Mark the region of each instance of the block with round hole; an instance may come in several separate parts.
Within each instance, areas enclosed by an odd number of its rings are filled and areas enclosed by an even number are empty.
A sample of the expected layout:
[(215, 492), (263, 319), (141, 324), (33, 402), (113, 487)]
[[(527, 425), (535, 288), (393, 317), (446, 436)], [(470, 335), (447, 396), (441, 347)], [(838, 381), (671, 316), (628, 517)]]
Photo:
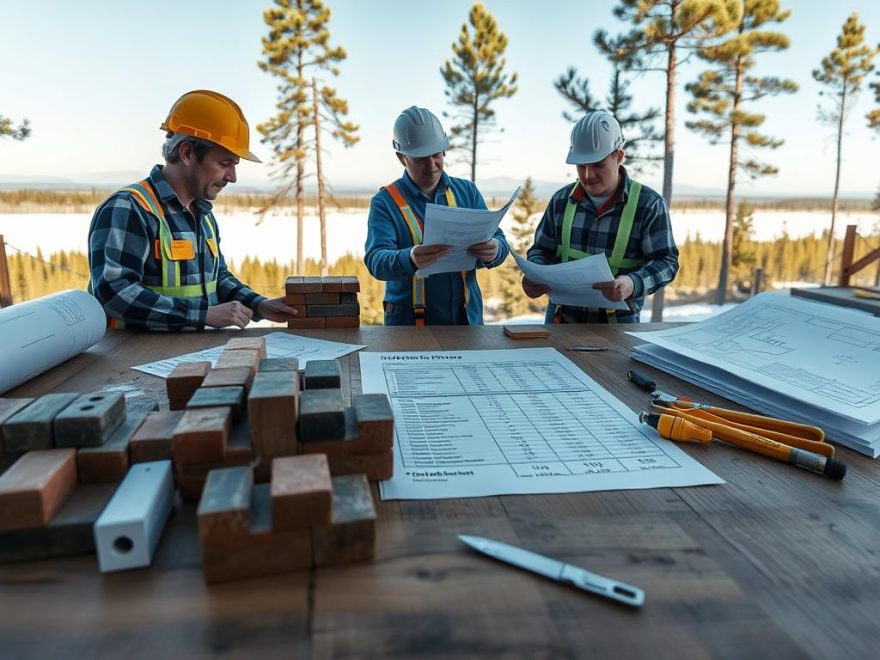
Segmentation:
[(81, 395), (57, 415), (53, 420), (55, 447), (94, 447), (103, 445), (126, 417), (125, 398), (123, 392), (93, 392)]

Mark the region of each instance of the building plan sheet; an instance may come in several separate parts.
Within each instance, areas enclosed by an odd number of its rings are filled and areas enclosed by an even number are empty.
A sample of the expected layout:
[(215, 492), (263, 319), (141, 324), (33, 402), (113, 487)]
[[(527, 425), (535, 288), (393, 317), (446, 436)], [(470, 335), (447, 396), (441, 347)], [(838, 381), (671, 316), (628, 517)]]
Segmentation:
[(625, 302), (615, 302), (608, 299), (598, 290), (592, 288), (593, 284), (601, 282), (609, 282), (614, 280), (606, 255), (602, 253), (564, 263), (548, 265), (533, 263), (513, 252), (512, 253), (517, 265), (526, 278), (535, 283), (549, 286), (549, 299), (554, 304), (609, 309), (629, 309)]
[[(352, 352), (362, 349), (365, 345), (349, 344), (318, 339), (282, 332), (275, 332), (265, 335), (267, 356), (271, 358), (298, 358), (300, 370), (311, 360), (337, 359)], [(218, 360), (224, 347), (220, 346), (133, 367), (132, 368), (146, 373), (166, 378), (177, 365), (183, 362), (210, 361), (212, 365)]]
[(442, 352), (360, 353), (362, 386), (364, 393), (386, 393), (391, 399), (395, 422), (394, 477), (379, 484), (382, 499), (428, 499), (666, 487), (718, 484), (724, 481), (639, 421), (637, 415), (553, 348)]
[(476, 268), (476, 258), (468, 255), (466, 250), (472, 245), (489, 240), (497, 230), (502, 219), (519, 194), (518, 187), (512, 194), (505, 206), (497, 211), (444, 206), (428, 203), (426, 207), (422, 244), (427, 245), (441, 244), (450, 246), (450, 252), (427, 267), (417, 271), (416, 276), (423, 277), (438, 273), (466, 271)]

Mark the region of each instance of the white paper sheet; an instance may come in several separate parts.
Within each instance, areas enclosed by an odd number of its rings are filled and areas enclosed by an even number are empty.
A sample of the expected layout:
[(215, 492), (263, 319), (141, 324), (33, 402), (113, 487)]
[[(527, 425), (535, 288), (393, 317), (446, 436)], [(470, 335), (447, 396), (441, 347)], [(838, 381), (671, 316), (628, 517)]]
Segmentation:
[(440, 273), (466, 271), (475, 268), (477, 263), (475, 258), (467, 254), (467, 249), (472, 245), (489, 240), (497, 230), (502, 219), (519, 194), (521, 188), (517, 188), (503, 207), (497, 211), (451, 207), (427, 203), (422, 244), (427, 245), (445, 244), (451, 247), (450, 252), (426, 268), (420, 269), (415, 274), (420, 277)]
[(0, 393), (7, 391), (91, 347), (103, 337), (107, 323), (103, 308), (93, 296), (83, 290), (68, 290), (33, 300), (16, 304), (0, 310)]
[[(267, 353), (267, 357), (287, 357), (298, 358), (300, 370), (311, 360), (337, 359), (352, 352), (362, 349), (366, 345), (356, 345), (317, 339), (283, 332), (277, 332), (265, 335)], [(150, 363), (131, 367), (142, 372), (166, 378), (175, 367), (182, 362), (209, 361), (214, 365), (219, 358), (224, 346), (219, 346)]]
[(512, 253), (517, 265), (526, 278), (535, 283), (547, 285), (550, 289), (549, 295), (551, 302), (555, 304), (606, 309), (630, 309), (626, 303), (610, 301), (598, 290), (592, 288), (593, 284), (601, 282), (609, 282), (614, 280), (606, 255), (602, 253), (564, 263), (547, 265), (533, 263), (513, 252)]
[(686, 486), (724, 483), (721, 479), (639, 421), (636, 414), (553, 348), (534, 349), (404, 353), (360, 353), (363, 392), (389, 394), (395, 417), (394, 478), (379, 484), (382, 499), (425, 499)]

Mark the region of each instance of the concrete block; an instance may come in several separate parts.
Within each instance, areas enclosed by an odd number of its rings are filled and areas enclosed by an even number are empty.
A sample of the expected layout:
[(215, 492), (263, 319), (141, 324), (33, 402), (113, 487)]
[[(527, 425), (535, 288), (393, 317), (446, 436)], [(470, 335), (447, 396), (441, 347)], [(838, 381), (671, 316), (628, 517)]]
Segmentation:
[(324, 317), (309, 318), (299, 316), (288, 320), (288, 329), (323, 329), (325, 326)]
[(337, 305), (307, 305), (307, 317), (325, 317), (348, 316), (359, 316), (360, 312), (360, 308), (359, 304), (341, 304)]
[(249, 466), (210, 470), (197, 510), (198, 526), (200, 541), (204, 545), (223, 541), (231, 537), (242, 537), (248, 535), (250, 528), (250, 515), (251, 493), (253, 486), (253, 474)]
[(100, 571), (109, 572), (149, 566), (173, 504), (173, 487), (171, 461), (156, 461), (133, 466), (94, 525), (94, 534)]
[(314, 528), (312, 532), (313, 546), (313, 559), (315, 566), (325, 566), (367, 560), (374, 556), (375, 548), (375, 529), (376, 511), (368, 481), (363, 474), (332, 477), (333, 497), (331, 525)]
[(202, 387), (233, 387), (237, 386), (245, 388), (245, 392), (249, 391), (255, 373), (247, 367), (228, 367), (226, 368), (215, 368), (210, 370), (202, 383)]
[(309, 360), (304, 369), (304, 383), (305, 389), (341, 389), (341, 368), (338, 360), (332, 359), (330, 360)]
[(169, 403), (169, 409), (174, 410), (184, 409), (192, 394), (200, 387), (203, 380), (211, 367), (211, 363), (207, 361), (200, 361), (196, 362), (184, 362), (177, 365), (166, 379), (166, 387)]
[(363, 451), (376, 451), (389, 450), (393, 447), (394, 431), (394, 418), (390, 400), (386, 394), (361, 394), (352, 396), (352, 406), (357, 427), (357, 436)]
[(306, 305), (336, 305), (340, 304), (340, 293), (312, 293), (304, 295)]
[(221, 387), (199, 388), (193, 395), (187, 405), (187, 409), (226, 407), (231, 408), (233, 422), (243, 419), (245, 412), (245, 389), (240, 386)]
[(122, 422), (126, 414), (125, 398), (123, 392), (94, 392), (81, 395), (57, 415), (53, 421), (55, 442), (55, 447), (95, 447), (103, 445)]
[(287, 531), (329, 524), (331, 520), (332, 489), (327, 457), (321, 454), (274, 458), (272, 462), (271, 487), (272, 505), (272, 531)]
[(266, 347), (266, 342), (265, 337), (240, 337), (231, 339), (225, 345), (224, 350), (256, 350), (259, 354), (261, 359), (267, 358)]
[(47, 524), (71, 493), (77, 483), (75, 450), (71, 449), (34, 450), (25, 454), (8, 469), (0, 478), (0, 531), (29, 528)]
[(239, 367), (246, 367), (255, 373), (261, 357), (257, 350), (224, 350), (213, 367), (217, 369)]
[(226, 451), (231, 427), (231, 409), (225, 406), (209, 408), (188, 408), (175, 429), (172, 441), (172, 457), (175, 464), (201, 463), (222, 460)]
[(54, 447), (53, 421), (59, 413), (79, 396), (74, 393), (56, 393), (42, 396), (38, 398), (30, 404), (9, 417), (3, 424), (4, 448), (6, 452), (23, 452), (35, 450), (50, 449)]
[(345, 438), (345, 406), (341, 389), (307, 389), (302, 392), (300, 399), (299, 424), (299, 438), (301, 443), (339, 439)]
[(325, 328), (356, 328), (360, 326), (360, 316), (345, 316), (333, 317), (329, 316), (325, 318)]
[(34, 401), (34, 398), (0, 398), (0, 453), (5, 452), (4, 436), (3, 425), (7, 419), (21, 410)]
[(275, 371), (291, 371), (296, 372), (299, 368), (299, 362), (297, 358), (269, 358), (261, 360), (258, 371), (268, 372)]
[(300, 452), (304, 454), (324, 454), (347, 453), (369, 451), (360, 444), (360, 440), (357, 435), (357, 426), (355, 421), (353, 409), (351, 407), (347, 407), (344, 412), (345, 418), (345, 432), (343, 438), (323, 441), (313, 441), (304, 443), (300, 443)]
[(274, 457), (296, 454), (297, 448), (297, 436), (296, 425), (299, 394), (298, 373), (294, 371), (275, 371), (271, 372), (259, 372), (255, 378), (248, 401), (249, 413), (254, 452), (264, 465), (268, 465)]
[(132, 437), (129, 444), (130, 463), (138, 463), (162, 460), (170, 460), (172, 456), (172, 441), (175, 428), (182, 418), (185, 411), (159, 411), (150, 413)]
[(87, 447), (77, 450), (77, 470), (80, 483), (113, 482), (121, 482), (130, 467), (129, 446), (131, 439), (150, 413), (144, 409), (134, 410), (128, 407), (126, 418), (104, 445), (97, 447)]

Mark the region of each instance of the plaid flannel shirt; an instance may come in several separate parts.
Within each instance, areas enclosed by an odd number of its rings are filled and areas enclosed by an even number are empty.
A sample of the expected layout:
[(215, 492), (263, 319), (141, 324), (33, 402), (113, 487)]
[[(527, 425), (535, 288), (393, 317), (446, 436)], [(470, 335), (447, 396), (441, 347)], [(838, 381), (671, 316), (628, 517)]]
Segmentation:
[[(561, 244), (561, 235), (564, 212), (570, 197), (577, 203), (571, 234), (571, 248), (591, 254), (603, 253), (611, 257), (622, 212), (629, 195), (630, 179), (625, 169), (620, 167), (621, 185), (613, 198), (597, 218), (597, 208), (579, 184), (573, 191), (570, 184), (554, 193), (537, 228), (534, 245), (527, 252), (528, 260), (542, 264), (558, 263), (557, 246)], [(630, 301), (634, 311), (629, 312), (618, 310), (615, 315), (618, 322), (638, 322), (639, 313), (644, 304), (644, 296), (652, 293), (673, 280), (678, 270), (678, 251), (673, 237), (670, 218), (663, 198), (655, 191), (642, 185), (631, 233), (624, 258), (643, 260), (643, 265), (636, 268), (620, 268), (617, 275), (626, 274), (633, 280), (634, 289)], [(562, 322), (576, 323), (607, 322), (608, 316), (605, 310), (567, 306), (561, 306)], [(552, 321), (557, 306), (551, 303), (547, 310), (546, 321)]]
[(159, 237), (159, 224), (157, 219), (142, 208), (128, 192), (116, 192), (95, 210), (88, 236), (91, 291), (102, 305), (108, 317), (123, 321), (126, 327), (169, 331), (187, 329), (204, 330), (208, 306), (231, 301), (238, 301), (254, 310), (254, 320), (258, 319), (257, 306), (264, 298), (247, 287), (228, 271), (221, 251), (215, 259), (208, 246), (202, 231), (201, 216), (210, 215), (215, 229), (218, 247), (220, 236), (208, 200), (196, 200), (199, 222), (183, 206), (162, 173), (162, 167), (156, 164), (149, 176), (166, 216), (173, 239), (190, 240), (194, 246), (195, 258), (180, 262), (181, 285), (199, 285), (217, 278), (217, 291), (199, 298), (186, 299), (160, 295), (144, 286), (162, 286), (161, 261), (155, 257), (154, 246)]

